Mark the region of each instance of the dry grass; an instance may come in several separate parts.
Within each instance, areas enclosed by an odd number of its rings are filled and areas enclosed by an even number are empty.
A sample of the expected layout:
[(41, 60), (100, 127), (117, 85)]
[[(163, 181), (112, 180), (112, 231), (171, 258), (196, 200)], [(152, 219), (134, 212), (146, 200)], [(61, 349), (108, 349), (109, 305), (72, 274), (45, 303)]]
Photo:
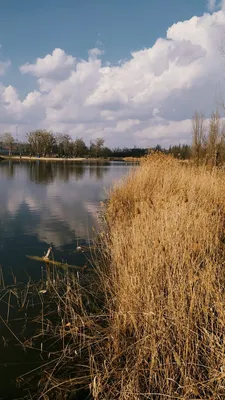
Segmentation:
[(107, 211), (107, 217), (109, 229), (108, 254), (111, 260), (108, 279), (105, 291), (112, 294), (108, 305), (111, 315), (109, 323), (111, 336), (104, 357), (104, 368), (100, 368), (98, 382), (103, 394), (95, 398), (120, 399), (164, 399), (168, 398), (191, 399), (225, 399), (225, 282), (224, 259), (225, 177), (223, 172), (216, 170), (210, 171), (192, 166), (182, 166), (177, 160), (161, 155), (153, 155), (144, 160), (140, 169), (111, 193)]
[[(154, 154), (143, 160), (141, 167), (112, 191), (106, 210), (107, 228), (101, 240), (101, 259), (94, 254), (96, 276), (81, 283), (80, 278), (71, 277), (57, 278), (57, 290), (53, 279), (48, 279), (48, 289), (54, 299), (57, 318), (50, 318), (46, 312), (41, 319), (43, 342), (49, 337), (54, 339), (60, 348), (47, 357), (55, 363), (54, 369), (45, 369), (45, 378), (40, 386), (42, 391), (41, 399), (60, 392), (60, 399), (72, 388), (80, 384), (90, 389), (94, 400), (191, 399), (225, 399), (225, 273), (224, 267), (225, 211), (225, 176), (222, 171), (182, 164), (171, 157)], [(44, 343), (44, 351), (49, 354), (49, 350)]]
[(126, 162), (139, 163), (140, 161), (140, 157), (135, 157), (129, 156), (131, 157), (125, 157), (122, 159)]

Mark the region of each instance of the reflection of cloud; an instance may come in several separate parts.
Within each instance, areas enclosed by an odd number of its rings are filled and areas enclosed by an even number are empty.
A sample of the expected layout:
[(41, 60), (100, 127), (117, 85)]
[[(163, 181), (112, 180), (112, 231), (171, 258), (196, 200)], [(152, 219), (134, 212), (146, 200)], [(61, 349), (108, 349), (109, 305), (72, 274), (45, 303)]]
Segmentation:
[[(98, 171), (93, 173), (94, 168), (93, 166), (91, 175), (89, 166), (85, 166), (82, 177), (76, 172), (76, 168), (73, 165), (73, 173), (68, 176), (68, 171), (65, 166), (57, 167), (57, 178), (50, 183), (47, 176), (46, 178), (49, 183), (39, 184), (31, 179), (29, 164), (14, 164), (14, 172), (9, 179), (6, 164), (3, 169), (0, 163), (0, 179), (4, 189), (1, 194), (0, 201), (0, 220), (7, 228), (7, 224), (17, 221), (26, 235), (36, 236), (39, 241), (59, 247), (75, 241), (78, 238), (90, 238), (93, 233), (93, 227), (97, 227), (98, 219), (97, 213), (99, 208), (100, 201), (104, 199), (106, 195), (106, 189), (114, 180), (119, 178), (128, 170), (125, 166), (117, 167), (108, 167), (104, 169), (104, 173)], [(35, 163), (32, 167), (32, 175), (39, 176), (39, 165)], [(52, 168), (45, 169), (45, 173), (49, 172), (52, 176)], [(67, 180), (63, 180), (65, 175)]]
[(74, 241), (76, 237), (86, 237), (88, 232), (90, 233), (91, 229), (95, 222), (85, 207), (81, 202), (75, 201), (73, 203), (69, 203), (64, 200), (64, 196), (63, 193), (60, 199), (61, 203), (59, 205), (59, 199), (55, 200), (54, 198), (48, 197), (49, 202), (41, 214), (39, 222), (36, 226), (32, 228), (32, 232), (38, 235), (39, 239), (48, 243), (52, 243), (56, 246), (60, 246), (70, 242)]
[(70, 183), (62, 183), (61, 185), (54, 183), (48, 186), (47, 194), (48, 206), (43, 210), (39, 224), (36, 229), (36, 231), (41, 239), (49, 243), (54, 243), (55, 246), (59, 246), (72, 241), (77, 237), (83, 238), (92, 235), (92, 228), (97, 226), (98, 220), (97, 213), (98, 205), (102, 198), (102, 187), (96, 181), (94, 184), (87, 174), (85, 181), (81, 181), (77, 182), (71, 179)]
[(15, 214), (17, 212), (24, 200), (24, 193), (21, 189), (21, 191), (14, 192), (10, 198), (9, 199), (7, 205), (7, 211), (11, 214)]
[(24, 199), (24, 203), (26, 203), (26, 204), (31, 211), (36, 211), (40, 210), (40, 204), (36, 198), (34, 197), (29, 193)]
[(32, 234), (36, 234), (40, 241), (46, 242), (48, 245), (52, 244), (56, 247), (59, 247), (72, 242), (75, 240), (75, 236), (74, 232), (67, 227), (62, 224), (53, 222), (47, 221), (43, 218), (41, 218), (41, 221), (37, 225), (31, 232)]
[(20, 206), (24, 203), (24, 199), (29, 195), (30, 190), (27, 186), (26, 175), (22, 174), (19, 176), (15, 176), (15, 167), (10, 164), (6, 163), (0, 163), (0, 179), (1, 185), (0, 208), (0, 218), (7, 214), (14, 215), (19, 210)]
[(99, 204), (95, 204), (87, 202), (85, 202), (85, 207), (90, 214), (92, 215), (93, 219), (96, 223), (96, 225), (97, 225), (99, 221), (98, 218), (98, 214), (100, 209), (100, 205)]

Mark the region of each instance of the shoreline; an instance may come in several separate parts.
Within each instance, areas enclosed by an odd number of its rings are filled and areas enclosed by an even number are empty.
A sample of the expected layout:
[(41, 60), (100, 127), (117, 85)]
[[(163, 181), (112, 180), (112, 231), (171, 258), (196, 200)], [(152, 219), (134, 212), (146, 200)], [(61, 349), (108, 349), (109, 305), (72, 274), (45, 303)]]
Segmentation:
[(80, 158), (82, 157), (76, 158), (72, 158), (52, 157), (37, 157), (31, 156), (33, 157), (27, 156), (21, 156), (23, 157), (17, 156), (0, 156), (0, 160), (23, 161), (51, 161), (70, 162), (106, 162), (110, 161), (108, 159), (98, 158)]
[(81, 157), (73, 158), (51, 157), (47, 157), (23, 156), (10, 156), (0, 155), (0, 161), (8, 161), (6, 160), (15, 161), (36, 161), (53, 162), (51, 161), (58, 162), (63, 162), (84, 163), (109, 163), (113, 161), (121, 162), (127, 164), (139, 164), (140, 160), (141, 159), (130, 157), (120, 158), (116, 157), (104, 158), (85, 158)]

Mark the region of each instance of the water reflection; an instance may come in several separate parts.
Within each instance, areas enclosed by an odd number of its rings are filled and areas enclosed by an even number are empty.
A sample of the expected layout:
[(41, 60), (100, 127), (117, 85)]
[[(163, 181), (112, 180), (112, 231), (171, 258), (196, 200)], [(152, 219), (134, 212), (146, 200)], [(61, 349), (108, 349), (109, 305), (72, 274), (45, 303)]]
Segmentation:
[(15, 172), (15, 165), (12, 161), (6, 162), (1, 161), (0, 166), (1, 166), (0, 177), (3, 176), (7, 177), (5, 178), (10, 178), (14, 176)]
[(46, 184), (53, 182), (56, 179), (60, 179), (66, 182), (73, 176), (78, 180), (81, 179), (89, 170), (89, 175), (97, 179), (102, 179), (104, 175), (109, 171), (110, 165), (106, 164), (97, 165), (78, 164), (66, 162), (62, 163), (58, 162), (42, 162), (37, 160), (32, 162), (1, 162), (0, 177), (5, 177), (9, 178), (14, 177), (19, 165), (21, 170), (29, 171), (29, 178), (31, 182)]
[(91, 168), (90, 166), (89, 173), (90, 177), (93, 177), (97, 179), (95, 180), (101, 180), (103, 178), (104, 174), (106, 174), (108, 170), (108, 168), (103, 166), (101, 167), (92, 166)]
[(52, 164), (43, 162), (37, 162), (31, 162), (29, 165), (29, 177), (31, 182), (40, 183), (46, 183), (46, 184), (54, 181), (54, 174), (52, 166)]
[(61, 179), (67, 183), (72, 175), (78, 180), (82, 178), (85, 173), (86, 168), (83, 164), (77, 165), (73, 165), (65, 163), (60, 164), (56, 163), (44, 162), (37, 162), (33, 164), (33, 162), (29, 164), (30, 176), (30, 180), (36, 183), (47, 183), (52, 182), (57, 178)]
[(25, 255), (30, 254), (42, 255), (44, 250), (51, 244), (61, 254), (69, 249), (74, 249), (78, 240), (83, 240), (92, 237), (94, 229), (98, 226), (98, 212), (100, 202), (106, 198), (107, 190), (114, 180), (118, 179), (128, 172), (131, 167), (122, 165), (93, 165), (53, 162), (0, 162), (0, 182), (1, 186), (0, 207), (0, 263), (4, 268), (13, 267), (15, 271), (34, 268), (33, 264), (28, 264)]

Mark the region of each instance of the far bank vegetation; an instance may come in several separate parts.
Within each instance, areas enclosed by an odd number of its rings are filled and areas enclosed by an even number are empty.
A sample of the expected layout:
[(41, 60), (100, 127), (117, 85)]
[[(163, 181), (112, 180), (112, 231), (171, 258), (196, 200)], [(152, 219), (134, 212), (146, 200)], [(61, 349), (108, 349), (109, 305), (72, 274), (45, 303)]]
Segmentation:
[(217, 166), (222, 166), (225, 162), (225, 130), (224, 119), (221, 118), (218, 111), (213, 112), (210, 119), (206, 119), (202, 113), (197, 111), (194, 115), (192, 121), (192, 140), (191, 144), (182, 144), (172, 145), (166, 149), (159, 145), (149, 148), (139, 148), (135, 146), (131, 148), (126, 147), (122, 148), (118, 147), (112, 148), (106, 147), (104, 139), (99, 137), (87, 144), (81, 136), (73, 140), (71, 136), (67, 134), (56, 133), (43, 129), (36, 130), (26, 134), (26, 141), (22, 142), (15, 138), (10, 132), (6, 132), (0, 135), (0, 154), (28, 156), (60, 157), (73, 158), (100, 158), (125, 159), (125, 161), (136, 161), (141, 157), (145, 156), (151, 152), (160, 152), (168, 155), (172, 155), (181, 160), (188, 160), (192, 159), (197, 165), (204, 164)]

